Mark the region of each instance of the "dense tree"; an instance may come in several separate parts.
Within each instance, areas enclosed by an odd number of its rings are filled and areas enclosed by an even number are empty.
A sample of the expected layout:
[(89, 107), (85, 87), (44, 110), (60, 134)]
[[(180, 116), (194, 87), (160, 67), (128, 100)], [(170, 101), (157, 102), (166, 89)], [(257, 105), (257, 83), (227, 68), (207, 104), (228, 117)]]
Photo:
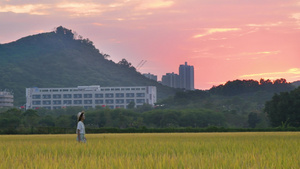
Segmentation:
[(128, 109), (133, 109), (135, 106), (135, 102), (130, 102), (127, 106)]
[(74, 35), (72, 31), (72, 30), (67, 29), (61, 26), (59, 26), (58, 28), (57, 26), (55, 33), (63, 37), (70, 39), (74, 39)]
[(41, 118), (41, 119), (38, 124), (40, 125), (38, 126), (49, 127), (54, 127), (55, 126), (55, 122), (52, 116), (48, 115), (43, 118)]
[(15, 116), (11, 116), (13, 117), (5, 118), (0, 118), (0, 128), (17, 128), (21, 123), (21, 122), (20, 118), (19, 118)]
[(77, 123), (73, 118), (72, 120), (71, 116), (63, 115), (61, 116), (60, 116), (56, 119), (55, 124), (55, 126), (60, 127), (68, 128), (72, 127), (76, 127), (76, 123)]
[(275, 94), (271, 100), (267, 102), (266, 102), (264, 111), (267, 113), (271, 123), (271, 125), (275, 127), (280, 126), (287, 126), (300, 127), (300, 87), (298, 87), (298, 88), (290, 92), (283, 92), (279, 94)]
[(124, 58), (116, 64), (120, 65), (119, 66), (130, 69), (131, 70), (132, 70), (136, 71), (135, 66), (134, 68), (130, 62), (129, 62)]
[(140, 112), (140, 113), (152, 110), (153, 108), (153, 106), (149, 104), (145, 103), (143, 105), (136, 108), (136, 112)]
[(126, 67), (129, 67), (127, 68), (131, 67), (131, 63), (129, 62), (124, 58), (122, 60), (118, 62), (118, 65)]
[(160, 126), (158, 127), (179, 127), (180, 115), (181, 113), (178, 111), (171, 110), (167, 110), (163, 112), (162, 117), (160, 121)]
[(22, 119), (24, 124), (24, 126), (28, 127), (32, 127), (37, 126), (39, 119), (39, 117), (36, 110), (29, 109), (27, 110), (23, 113)]
[(259, 121), (260, 121), (257, 113), (251, 112), (248, 116), (248, 121), (249, 127), (254, 128), (256, 127), (257, 123), (259, 123)]
[(142, 116), (144, 120), (144, 121), (147, 125), (149, 127), (159, 127), (161, 126), (160, 123), (162, 119), (162, 115), (163, 117), (162, 112), (165, 110), (155, 110), (147, 112), (146, 112), (142, 114)]

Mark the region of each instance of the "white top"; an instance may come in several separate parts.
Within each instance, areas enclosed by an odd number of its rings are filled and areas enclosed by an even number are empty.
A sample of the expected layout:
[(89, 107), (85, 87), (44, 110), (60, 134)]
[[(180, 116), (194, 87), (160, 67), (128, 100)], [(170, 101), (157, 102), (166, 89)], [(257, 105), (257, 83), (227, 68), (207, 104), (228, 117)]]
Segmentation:
[(85, 127), (83, 122), (81, 121), (79, 121), (77, 125), (76, 134), (78, 134), (78, 128), (80, 130), (80, 134), (85, 134)]

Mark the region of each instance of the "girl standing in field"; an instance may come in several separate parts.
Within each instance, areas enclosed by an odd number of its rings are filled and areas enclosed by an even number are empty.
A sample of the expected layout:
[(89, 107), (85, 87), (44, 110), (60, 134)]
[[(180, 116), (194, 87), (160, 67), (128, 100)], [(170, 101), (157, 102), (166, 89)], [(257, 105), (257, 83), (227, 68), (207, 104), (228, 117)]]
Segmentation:
[(79, 112), (77, 116), (78, 118), (77, 128), (76, 131), (77, 137), (77, 141), (80, 142), (86, 143), (85, 132), (85, 127), (83, 122), (85, 119), (84, 111), (80, 112)]

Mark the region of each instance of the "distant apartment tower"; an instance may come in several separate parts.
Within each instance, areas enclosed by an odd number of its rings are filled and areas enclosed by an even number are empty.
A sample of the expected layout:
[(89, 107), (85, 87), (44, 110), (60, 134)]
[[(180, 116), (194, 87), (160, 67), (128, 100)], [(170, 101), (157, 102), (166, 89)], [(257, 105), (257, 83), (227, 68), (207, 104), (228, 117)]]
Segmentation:
[(170, 73), (166, 73), (168, 74), (162, 76), (162, 84), (167, 86), (175, 88), (179, 88), (180, 86), (180, 80), (179, 75), (174, 73), (174, 72)]
[(136, 107), (141, 106), (146, 103), (147, 104), (154, 105), (157, 99), (156, 94), (156, 86), (143, 86), (121, 87), (102, 87), (95, 85), (97, 86), (80, 86), (72, 88), (26, 88), (26, 109), (36, 109), (41, 107), (48, 109), (59, 109), (64, 108), (68, 106), (78, 106), (83, 107), (86, 109), (90, 108), (94, 108), (97, 106), (108, 107), (113, 109), (116, 108), (127, 108), (129, 103), (134, 102)]
[(148, 78), (152, 80), (158, 81), (157, 80), (157, 76), (153, 74), (147, 73), (148, 74), (144, 73), (143, 75)]
[(194, 67), (189, 65), (188, 66), (186, 61), (184, 65), (180, 65), (179, 70), (180, 84), (180, 88), (182, 88), (188, 90), (194, 90)]
[(0, 108), (9, 107), (13, 107), (14, 98), (12, 92), (10, 92), (6, 90), (2, 91), (0, 89)]

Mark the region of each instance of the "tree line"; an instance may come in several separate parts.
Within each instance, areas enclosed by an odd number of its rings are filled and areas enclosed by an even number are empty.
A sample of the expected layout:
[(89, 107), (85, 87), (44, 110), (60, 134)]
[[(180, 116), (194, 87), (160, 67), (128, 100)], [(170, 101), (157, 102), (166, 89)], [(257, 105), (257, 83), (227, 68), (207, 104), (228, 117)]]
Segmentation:
[(231, 96), (240, 94), (245, 93), (250, 93), (259, 91), (278, 92), (283, 92), (292, 90), (294, 87), (292, 84), (287, 82), (286, 79), (281, 78), (276, 80), (272, 81), (268, 79), (266, 80), (264, 79), (260, 79), (260, 81), (252, 80), (240, 80), (228, 81), (226, 84), (217, 86), (213, 86), (209, 91), (210, 93), (220, 95)]
[[(91, 128), (111, 127), (120, 128), (134, 128), (147, 127), (154, 128), (177, 127), (197, 127), (220, 126), (226, 126), (226, 120), (224, 114), (205, 109), (185, 109), (187, 110), (155, 109), (151, 108), (151, 111), (144, 111), (141, 109), (149, 109), (151, 105), (145, 105), (140, 108), (132, 109), (124, 109), (120, 108), (116, 109), (103, 108), (99, 107), (95, 109), (86, 110), (86, 118), (85, 122), (86, 127)], [(38, 127), (62, 127), (69, 128), (76, 127), (77, 122), (76, 113), (83, 109), (79, 107), (67, 107), (66, 109), (56, 110), (47, 110), (41, 108), (37, 110), (30, 109), (25, 111), (14, 108), (1, 113), (0, 122), (0, 128)]]

